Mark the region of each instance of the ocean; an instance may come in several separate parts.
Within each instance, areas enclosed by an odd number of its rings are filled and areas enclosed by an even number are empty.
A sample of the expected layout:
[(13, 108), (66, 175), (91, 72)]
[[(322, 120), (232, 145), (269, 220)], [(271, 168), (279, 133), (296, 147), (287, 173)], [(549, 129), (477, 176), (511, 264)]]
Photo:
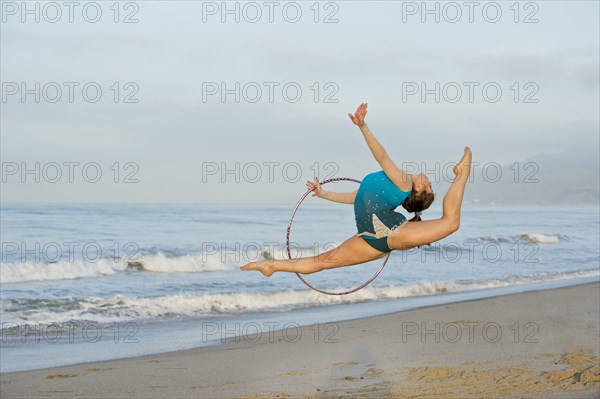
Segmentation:
[[(455, 234), (429, 246), (392, 254), (384, 270), (368, 287), (347, 296), (328, 296), (309, 289), (292, 273), (276, 273), (268, 279), (257, 271), (240, 271), (239, 266), (266, 257), (286, 259), (285, 234), (293, 205), (179, 204), (1, 204), (0, 317), (2, 332), (0, 371), (5, 372), (164, 352), (225, 342), (270, 331), (312, 324), (333, 330), (337, 321), (467, 298), (479, 298), (511, 291), (534, 289), (542, 284), (569, 284), (600, 279), (600, 215), (598, 206), (560, 206), (465, 204), (462, 209), (461, 228)], [(291, 229), (291, 255), (308, 256), (333, 248), (356, 233), (352, 205), (319, 202), (316, 198), (301, 205)], [(333, 269), (305, 276), (310, 283), (325, 290), (346, 290), (362, 284), (381, 266), (381, 260), (355, 266)], [(424, 219), (441, 217), (440, 210), (427, 210)]]

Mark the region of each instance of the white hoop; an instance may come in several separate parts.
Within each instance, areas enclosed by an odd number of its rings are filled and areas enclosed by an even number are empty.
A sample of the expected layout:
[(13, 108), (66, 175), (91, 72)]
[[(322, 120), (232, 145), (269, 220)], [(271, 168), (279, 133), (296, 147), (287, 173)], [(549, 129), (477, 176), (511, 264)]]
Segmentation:
[[(329, 295), (346, 295), (357, 291), (365, 287), (373, 281), (381, 272), (384, 268), (391, 254), (391, 251), (386, 257), (382, 264), (375, 274), (364, 283), (359, 286), (347, 291), (337, 292), (326, 291), (315, 287), (309, 283), (298, 273), (296, 273), (300, 280), (310, 288), (318, 292)], [(286, 248), (288, 257), (291, 261), (292, 258), (289, 245), (291, 228), (294, 217), (303, 200), (316, 188), (314, 188), (307, 191), (300, 199), (297, 203), (292, 213), (288, 224), (286, 238)], [(322, 185), (336, 181), (353, 181), (361, 184), (360, 180), (349, 178), (332, 178), (319, 183)]]

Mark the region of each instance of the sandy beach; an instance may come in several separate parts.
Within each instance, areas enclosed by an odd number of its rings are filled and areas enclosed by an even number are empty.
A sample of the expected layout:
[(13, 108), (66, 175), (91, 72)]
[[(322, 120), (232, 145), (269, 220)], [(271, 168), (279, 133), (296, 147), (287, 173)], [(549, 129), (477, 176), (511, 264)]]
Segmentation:
[(333, 398), (600, 398), (600, 283), (582, 285), (476, 300), (336, 323), (309, 326), (277, 332), (255, 329), (245, 338), (215, 346), (143, 357), (3, 374), (0, 385), (3, 398)]

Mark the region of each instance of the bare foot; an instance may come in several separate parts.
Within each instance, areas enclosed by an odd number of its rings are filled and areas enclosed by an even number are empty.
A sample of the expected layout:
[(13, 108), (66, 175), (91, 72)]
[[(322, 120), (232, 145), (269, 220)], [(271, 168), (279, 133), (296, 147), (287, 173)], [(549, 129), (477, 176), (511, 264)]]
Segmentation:
[(247, 264), (247, 265), (240, 267), (241, 270), (259, 270), (264, 276), (269, 277), (274, 273), (274, 271), (273, 267), (269, 265), (264, 261), (261, 261), (257, 262), (252, 262)]
[(469, 175), (471, 166), (472, 154), (470, 149), (467, 145), (464, 150), (464, 153), (461, 159), (453, 169), (454, 174), (458, 177), (461, 177), (458, 175), (462, 175), (462, 172), (465, 171), (467, 176)]

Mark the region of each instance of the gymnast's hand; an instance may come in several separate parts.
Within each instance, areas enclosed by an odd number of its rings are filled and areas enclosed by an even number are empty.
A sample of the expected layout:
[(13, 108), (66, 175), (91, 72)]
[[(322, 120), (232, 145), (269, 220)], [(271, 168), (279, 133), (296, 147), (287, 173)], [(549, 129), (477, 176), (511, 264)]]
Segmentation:
[(323, 195), (323, 191), (320, 183), (318, 178), (316, 176), (315, 178), (315, 182), (309, 181), (307, 181), (306, 185), (308, 190), (314, 189), (312, 196), (322, 197)]
[(364, 120), (366, 116), (367, 112), (367, 108), (368, 104), (367, 103), (364, 103), (360, 104), (354, 116), (350, 112), (348, 115), (354, 124), (355, 124), (360, 127), (361, 127), (365, 124)]

